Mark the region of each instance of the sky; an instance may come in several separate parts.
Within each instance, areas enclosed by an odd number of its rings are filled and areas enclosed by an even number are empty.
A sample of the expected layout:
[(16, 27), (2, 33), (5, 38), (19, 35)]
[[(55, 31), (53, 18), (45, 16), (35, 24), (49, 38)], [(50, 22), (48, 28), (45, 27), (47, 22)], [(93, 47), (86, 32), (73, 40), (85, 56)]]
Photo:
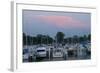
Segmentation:
[(54, 37), (55, 36), (57, 32), (63, 32), (67, 38), (68, 37), (75, 35), (80, 35), (78, 36), (86, 35), (91, 33), (91, 15), (90, 13), (74, 12), (62, 12), (46, 11), (41, 11), (27, 10), (23, 10), (22, 15), (22, 16), (23, 32), (28, 35), (35, 36), (38, 34), (48, 35), (52, 37)]

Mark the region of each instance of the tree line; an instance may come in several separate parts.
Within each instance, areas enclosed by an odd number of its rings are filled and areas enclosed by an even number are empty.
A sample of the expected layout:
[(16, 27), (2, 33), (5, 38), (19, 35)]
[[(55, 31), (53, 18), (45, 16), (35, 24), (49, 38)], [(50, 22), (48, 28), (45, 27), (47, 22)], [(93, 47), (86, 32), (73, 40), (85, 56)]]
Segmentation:
[(52, 43), (64, 44), (69, 43), (67, 44), (75, 43), (73, 44), (77, 43), (90, 42), (91, 40), (91, 34), (81, 36), (75, 35), (72, 37), (66, 37), (64, 33), (62, 32), (57, 32), (54, 38), (50, 37), (49, 35), (45, 35), (39, 34), (35, 36), (25, 35), (27, 34), (23, 33), (23, 45), (31, 45), (44, 44), (54, 44)]

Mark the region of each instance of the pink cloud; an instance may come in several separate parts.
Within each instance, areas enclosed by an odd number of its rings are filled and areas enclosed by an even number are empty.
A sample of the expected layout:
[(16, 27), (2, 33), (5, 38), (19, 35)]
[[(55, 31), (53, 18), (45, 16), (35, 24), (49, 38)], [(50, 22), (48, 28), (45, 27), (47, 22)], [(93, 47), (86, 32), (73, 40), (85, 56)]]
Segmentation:
[(76, 19), (70, 16), (38, 16), (36, 17), (43, 21), (49, 23), (53, 24), (54, 26), (54, 24), (59, 27), (63, 27), (67, 26), (72, 27), (84, 27), (85, 26), (83, 22)]

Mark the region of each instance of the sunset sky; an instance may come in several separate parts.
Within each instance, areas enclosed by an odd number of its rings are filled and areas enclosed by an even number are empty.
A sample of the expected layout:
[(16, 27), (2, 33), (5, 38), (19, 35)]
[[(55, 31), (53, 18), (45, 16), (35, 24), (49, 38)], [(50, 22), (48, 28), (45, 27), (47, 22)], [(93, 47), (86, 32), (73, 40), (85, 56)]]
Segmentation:
[(61, 32), (65, 33), (65, 35), (69, 37), (70, 36), (77, 35), (81, 35), (79, 36), (86, 34), (90, 34), (91, 32), (91, 14), (89, 13), (84, 13), (68, 12), (58, 12), (42, 11), (37, 11), (27, 10), (23, 10), (23, 16), (22, 14), (23, 20), (22, 18), (23, 22), (23, 33), (24, 31), (27, 35), (31, 35), (36, 36), (38, 34), (49, 35), (53, 37), (57, 34), (56, 33), (60, 31)]

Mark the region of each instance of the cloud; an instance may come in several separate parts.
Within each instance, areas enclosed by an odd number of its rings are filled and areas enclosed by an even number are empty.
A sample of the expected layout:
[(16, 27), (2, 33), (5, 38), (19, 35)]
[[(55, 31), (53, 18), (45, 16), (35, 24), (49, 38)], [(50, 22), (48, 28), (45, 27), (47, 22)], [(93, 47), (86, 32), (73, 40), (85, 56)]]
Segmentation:
[(84, 27), (85, 26), (83, 22), (74, 18), (75, 17), (67, 16), (36, 16), (37, 19), (38, 17), (38, 19), (50, 24), (52, 24), (59, 27), (66, 27), (64, 26), (73, 27)]

